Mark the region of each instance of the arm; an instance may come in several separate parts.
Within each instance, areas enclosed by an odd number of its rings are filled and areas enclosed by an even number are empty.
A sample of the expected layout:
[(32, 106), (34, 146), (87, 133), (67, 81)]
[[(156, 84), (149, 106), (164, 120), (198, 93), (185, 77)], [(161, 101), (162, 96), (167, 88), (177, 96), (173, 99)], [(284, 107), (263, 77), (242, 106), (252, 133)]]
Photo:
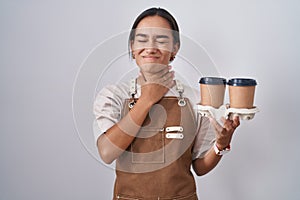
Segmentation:
[(135, 106), (131, 109), (127, 115), (123, 117), (120, 121), (107, 130), (105, 134), (103, 134), (98, 138), (97, 143), (98, 151), (103, 161), (108, 164), (112, 162), (117, 158), (124, 152), (134, 139), (148, 114), (149, 111), (153, 105), (163, 97), (174, 84), (173, 78), (174, 76), (173, 72), (169, 72), (169, 68), (165, 68), (156, 79), (155, 82), (148, 83), (141, 81), (141, 77), (139, 78), (141, 85), (141, 95)]
[[(216, 135), (216, 144), (219, 150), (220, 149), (224, 149), (230, 144), (233, 134), (235, 130), (239, 125), (240, 124), (239, 119), (240, 118), (236, 117), (232, 120), (228, 120), (230, 119), (225, 120), (223, 117), (224, 126), (223, 127), (219, 124), (213, 119), (210, 119), (212, 124), (213, 124), (215, 129)], [(208, 151), (203, 158), (199, 158), (194, 160), (193, 163), (193, 168), (195, 172), (198, 176), (201, 176), (206, 174), (212, 170), (218, 164), (222, 157), (222, 156), (216, 154), (212, 146)]]
[(222, 156), (216, 154), (212, 146), (208, 151), (203, 158), (199, 158), (194, 160), (192, 164), (195, 172), (198, 176), (201, 176), (206, 174), (212, 170), (219, 162), (221, 160)]
[(99, 153), (103, 161), (108, 164), (114, 161), (131, 143), (135, 137), (138, 132), (150, 109), (152, 105), (145, 99), (140, 98), (135, 105), (124, 118), (122, 118), (120, 122), (116, 124), (106, 131), (106, 133), (100, 136), (97, 141), (97, 145)]

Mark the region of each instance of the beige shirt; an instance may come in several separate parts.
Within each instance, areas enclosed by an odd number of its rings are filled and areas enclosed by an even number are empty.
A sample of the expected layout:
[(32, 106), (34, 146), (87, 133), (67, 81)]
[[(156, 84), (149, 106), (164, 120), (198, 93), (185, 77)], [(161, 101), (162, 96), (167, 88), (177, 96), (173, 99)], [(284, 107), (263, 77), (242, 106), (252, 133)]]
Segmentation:
[[(121, 83), (113, 85), (109, 85), (105, 87), (98, 93), (94, 102), (94, 109), (93, 109), (95, 117), (94, 126), (94, 131), (95, 141), (97, 141), (98, 137), (112, 126), (117, 123), (121, 120), (121, 112), (124, 106), (125, 99), (130, 98), (129, 91), (129, 82), (127, 83)], [(200, 158), (204, 156), (207, 151), (211, 148), (215, 139), (215, 134), (213, 126), (210, 123), (209, 119), (205, 117), (201, 117), (195, 109), (195, 116), (197, 116), (197, 120), (198, 126), (196, 135), (196, 139), (193, 148), (193, 159)], [(184, 85), (184, 90), (183, 97), (188, 98), (193, 107), (201, 100), (199, 100), (200, 96), (199, 91), (188, 86)], [(165, 96), (178, 96), (177, 90), (173, 87)], [(139, 98), (141, 92), (139, 84), (137, 87), (137, 93), (134, 97)]]

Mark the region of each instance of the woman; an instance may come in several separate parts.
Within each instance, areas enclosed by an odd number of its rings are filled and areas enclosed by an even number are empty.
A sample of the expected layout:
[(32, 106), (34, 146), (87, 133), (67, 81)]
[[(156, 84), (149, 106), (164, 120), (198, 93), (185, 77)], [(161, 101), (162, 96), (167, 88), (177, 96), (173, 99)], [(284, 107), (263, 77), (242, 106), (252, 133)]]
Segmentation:
[[(197, 199), (195, 181), (190, 169), (191, 164), (197, 175), (201, 176), (212, 170), (219, 162), (224, 152), (229, 151), (231, 139), (235, 129), (239, 126), (239, 120), (236, 116), (233, 120), (223, 119), (223, 127), (213, 119), (203, 118), (196, 118), (192, 107), (197, 101), (191, 88), (184, 86), (178, 81), (174, 79), (174, 72), (168, 64), (174, 59), (180, 47), (179, 28), (173, 16), (167, 11), (161, 8), (150, 8), (139, 15), (133, 25), (129, 39), (129, 47), (133, 58), (140, 69), (140, 76), (129, 84), (124, 83), (103, 88), (96, 98), (94, 110), (98, 126), (103, 134), (96, 136), (99, 153), (104, 163), (110, 163), (116, 160), (116, 178), (114, 192), (114, 199)], [(210, 130), (211, 123), (213, 128), (213, 134)]]

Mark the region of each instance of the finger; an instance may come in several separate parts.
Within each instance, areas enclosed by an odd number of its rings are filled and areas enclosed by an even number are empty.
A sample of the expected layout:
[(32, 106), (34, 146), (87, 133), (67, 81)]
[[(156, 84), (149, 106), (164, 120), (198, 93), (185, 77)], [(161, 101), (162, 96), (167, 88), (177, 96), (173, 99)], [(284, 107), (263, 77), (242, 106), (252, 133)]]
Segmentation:
[[(168, 75), (170, 72), (168, 68), (166, 68), (156, 73), (154, 73), (150, 74), (152, 79), (155, 80), (155, 79), (159, 79), (163, 77)], [(169, 77), (165, 78), (166, 79)]]
[(228, 119), (227, 121), (224, 117), (221, 117), (220, 119), (223, 124), (223, 128), (224, 128), (228, 131), (229, 130), (233, 127), (231, 127), (231, 123)]
[(226, 120), (225, 117), (221, 116), (223, 117), (220, 118), (223, 124), (225, 124)]
[(234, 129), (233, 124), (234, 123), (230, 120), (226, 120), (224, 124), (224, 129), (225, 127), (226, 131), (230, 131), (230, 130)]
[(223, 131), (223, 127), (213, 118), (210, 117), (209, 119), (211, 123), (215, 128), (218, 133), (221, 133)]
[(165, 85), (165, 87), (169, 88), (169, 89), (175, 86), (176, 84), (174, 80), (172, 80), (172, 81)]
[(165, 81), (169, 81), (167, 80), (175, 78), (174, 77), (174, 71), (169, 71), (171, 72), (167, 72), (165, 75), (161, 76), (161, 79)]
[(174, 72), (170, 72), (165, 76), (158, 78), (160, 79), (155, 79), (151, 81), (144, 81), (145, 84), (153, 84), (153, 83), (164, 86), (164, 87), (171, 88), (174, 86), (173, 80), (174, 76)]
[(233, 123), (232, 124), (234, 128), (237, 128), (240, 124), (239, 116), (235, 116), (233, 119)]
[(160, 79), (160, 81), (163, 81), (161, 83), (166, 86), (170, 84), (171, 82), (173, 85), (174, 76), (174, 72), (171, 72), (169, 73), (165, 76)]
[(163, 69), (155, 73), (160, 74), (165, 74), (169, 72), (170, 70), (170, 68), (168, 67), (164, 67)]
[(226, 120), (223, 116), (221, 119), (224, 125), (224, 128), (228, 131), (232, 130), (230, 129), (235, 129), (239, 124), (239, 119), (234, 120), (236, 121), (227, 119)]
[(164, 84), (171, 81), (172, 80), (174, 76), (174, 72), (173, 71), (169, 72), (168, 70), (168, 72), (162, 75), (161, 73), (159, 76), (153, 76), (153, 75), (151, 76), (152, 82), (158, 83), (160, 84)]

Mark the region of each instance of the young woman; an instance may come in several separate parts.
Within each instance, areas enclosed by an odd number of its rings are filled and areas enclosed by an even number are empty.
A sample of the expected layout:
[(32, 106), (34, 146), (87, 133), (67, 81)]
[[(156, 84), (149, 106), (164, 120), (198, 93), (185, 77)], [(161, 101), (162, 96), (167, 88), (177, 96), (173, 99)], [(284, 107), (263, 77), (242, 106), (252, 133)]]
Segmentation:
[(116, 160), (116, 178), (114, 190), (114, 199), (197, 199), (195, 181), (190, 169), (191, 165), (198, 176), (206, 174), (216, 166), (222, 157), (222, 153), (229, 150), (231, 139), (235, 129), (239, 126), (239, 118), (234, 118), (233, 120), (223, 119), (223, 127), (213, 119), (202, 117), (196, 118), (193, 107), (197, 102), (195, 91), (174, 79), (174, 72), (168, 64), (175, 59), (180, 46), (179, 28), (173, 16), (167, 11), (161, 8), (150, 8), (139, 15), (133, 25), (129, 39), (129, 46), (132, 56), (140, 70), (140, 75), (129, 83), (124, 83), (107, 86), (100, 91), (95, 101), (94, 111), (99, 129), (103, 134), (96, 136), (99, 153), (104, 163), (110, 163)]

